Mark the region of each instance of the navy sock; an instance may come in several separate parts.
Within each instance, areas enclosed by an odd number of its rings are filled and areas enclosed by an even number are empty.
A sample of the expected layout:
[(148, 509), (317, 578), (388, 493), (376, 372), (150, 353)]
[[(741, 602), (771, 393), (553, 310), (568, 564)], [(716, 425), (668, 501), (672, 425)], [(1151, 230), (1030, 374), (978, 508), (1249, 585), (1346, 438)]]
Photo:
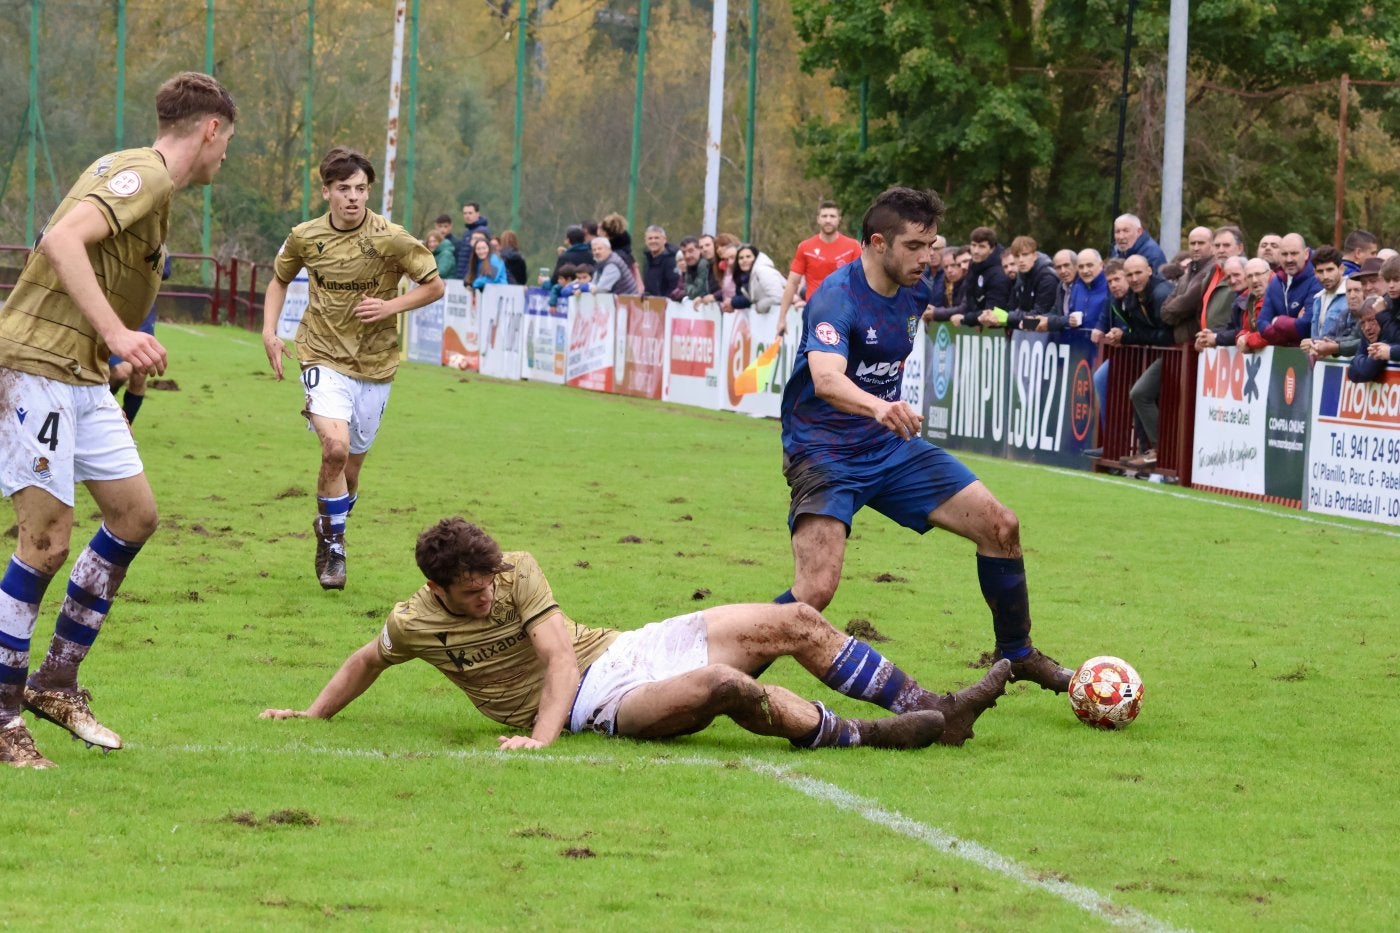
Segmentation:
[(124, 395), (122, 405), (123, 410), (129, 423), (134, 423), (144, 400), (144, 395), (139, 395), (132, 393), (129, 388)]
[(796, 598), (793, 594), (791, 589), (788, 589), (773, 599), (773, 603), (778, 604), (792, 604), (797, 602)]
[(1002, 657), (1017, 660), (1029, 653), (1031, 645), (1030, 631), (1031, 625), (1027, 586), (1023, 559), (990, 557), (977, 554), (978, 578), (984, 598), (992, 613), (995, 643)]

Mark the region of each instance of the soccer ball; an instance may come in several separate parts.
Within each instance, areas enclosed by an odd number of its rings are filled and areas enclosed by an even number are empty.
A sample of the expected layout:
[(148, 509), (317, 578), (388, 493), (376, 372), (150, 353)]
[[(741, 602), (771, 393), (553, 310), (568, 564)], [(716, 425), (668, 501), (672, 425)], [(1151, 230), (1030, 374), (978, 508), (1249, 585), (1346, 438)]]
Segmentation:
[(1068, 694), (1070, 704), (1076, 716), (1088, 726), (1109, 730), (1126, 728), (1138, 715), (1144, 690), (1141, 679), (1135, 669), (1124, 660), (1111, 656), (1098, 656), (1085, 661), (1073, 675)]

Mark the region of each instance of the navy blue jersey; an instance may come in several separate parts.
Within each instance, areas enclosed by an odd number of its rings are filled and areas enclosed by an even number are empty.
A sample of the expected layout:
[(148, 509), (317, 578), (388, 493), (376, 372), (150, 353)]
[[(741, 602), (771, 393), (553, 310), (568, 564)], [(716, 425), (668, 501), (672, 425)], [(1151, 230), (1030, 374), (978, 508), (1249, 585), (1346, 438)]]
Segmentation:
[(846, 460), (903, 443), (900, 437), (870, 417), (840, 411), (816, 395), (807, 357), (809, 351), (838, 353), (847, 360), (845, 375), (864, 391), (888, 401), (899, 399), (904, 362), (911, 353), (920, 315), (930, 301), (923, 285), (900, 289), (890, 298), (871, 290), (860, 261), (855, 260), (830, 275), (807, 304), (804, 313), (804, 331), (795, 366), (784, 391), (781, 411), (784, 453), (791, 462)]

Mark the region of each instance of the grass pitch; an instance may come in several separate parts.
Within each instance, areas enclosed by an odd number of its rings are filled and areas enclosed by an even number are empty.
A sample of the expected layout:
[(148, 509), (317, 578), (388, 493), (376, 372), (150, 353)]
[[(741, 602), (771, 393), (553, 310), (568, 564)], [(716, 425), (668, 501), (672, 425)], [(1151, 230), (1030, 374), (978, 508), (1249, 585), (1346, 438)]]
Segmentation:
[[(426, 664), (399, 666), (332, 722), (258, 720), (265, 706), (306, 706), (347, 653), (375, 636), (387, 608), (420, 585), (411, 548), (420, 529), (449, 513), (479, 521), (507, 547), (532, 549), (573, 619), (626, 628), (701, 606), (771, 598), (791, 580), (777, 424), (537, 384), (504, 383), (426, 366), (403, 366), (349, 526), (349, 589), (324, 594), (312, 576), (315, 444), (300, 420), (298, 383), (272, 381), (256, 336), (230, 329), (162, 326), (179, 390), (151, 392), (136, 430), (164, 523), (136, 563), (83, 672), (100, 716), (125, 736), (128, 748), (104, 758), (41, 722), (34, 735), (58, 771), (5, 772), (0, 861), (12, 882), (2, 922), (21, 928), (450, 928), (1091, 929), (1392, 928), (1400, 919), (1398, 765), (1386, 738), (1400, 718), (1393, 576), (1396, 532), (1186, 491), (971, 457), (967, 461), (1022, 518), (1038, 645), (1069, 664), (1102, 652), (1130, 659), (1147, 682), (1142, 716), (1126, 733), (1096, 733), (1076, 723), (1063, 697), (1015, 686), (963, 750), (798, 752), (725, 724), (671, 744), (566, 736), (542, 753), (496, 753), (498, 728)], [(977, 677), (968, 664), (992, 643), (970, 544), (938, 532), (921, 539), (872, 514), (859, 516), (831, 620), (866, 619), (892, 640), (879, 647), (927, 686), (947, 690)], [(767, 676), (849, 714), (871, 709), (830, 692), (785, 660)], [(62, 581), (52, 586), (35, 636), (35, 664), (51, 633)], [(93, 504), (80, 493), (74, 554), (96, 526)]]

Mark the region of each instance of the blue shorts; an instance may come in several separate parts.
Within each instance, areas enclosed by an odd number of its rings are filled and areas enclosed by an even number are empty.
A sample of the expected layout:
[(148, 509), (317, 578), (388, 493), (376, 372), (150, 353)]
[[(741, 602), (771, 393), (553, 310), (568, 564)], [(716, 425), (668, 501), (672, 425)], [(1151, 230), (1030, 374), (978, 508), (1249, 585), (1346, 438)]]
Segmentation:
[[(156, 312), (154, 303), (147, 315), (142, 321), (137, 329), (139, 332), (151, 335), (155, 334)], [(123, 362), (122, 358), (112, 354), (109, 358), (109, 367), (113, 367)]]
[(928, 516), (954, 495), (978, 479), (966, 466), (946, 451), (919, 437), (898, 443), (869, 456), (839, 461), (793, 465), (785, 456), (784, 471), (792, 493), (788, 524), (793, 531), (800, 516), (810, 514), (830, 516), (844, 522), (848, 536), (854, 514), (867, 505), (903, 526), (924, 534), (932, 528)]

